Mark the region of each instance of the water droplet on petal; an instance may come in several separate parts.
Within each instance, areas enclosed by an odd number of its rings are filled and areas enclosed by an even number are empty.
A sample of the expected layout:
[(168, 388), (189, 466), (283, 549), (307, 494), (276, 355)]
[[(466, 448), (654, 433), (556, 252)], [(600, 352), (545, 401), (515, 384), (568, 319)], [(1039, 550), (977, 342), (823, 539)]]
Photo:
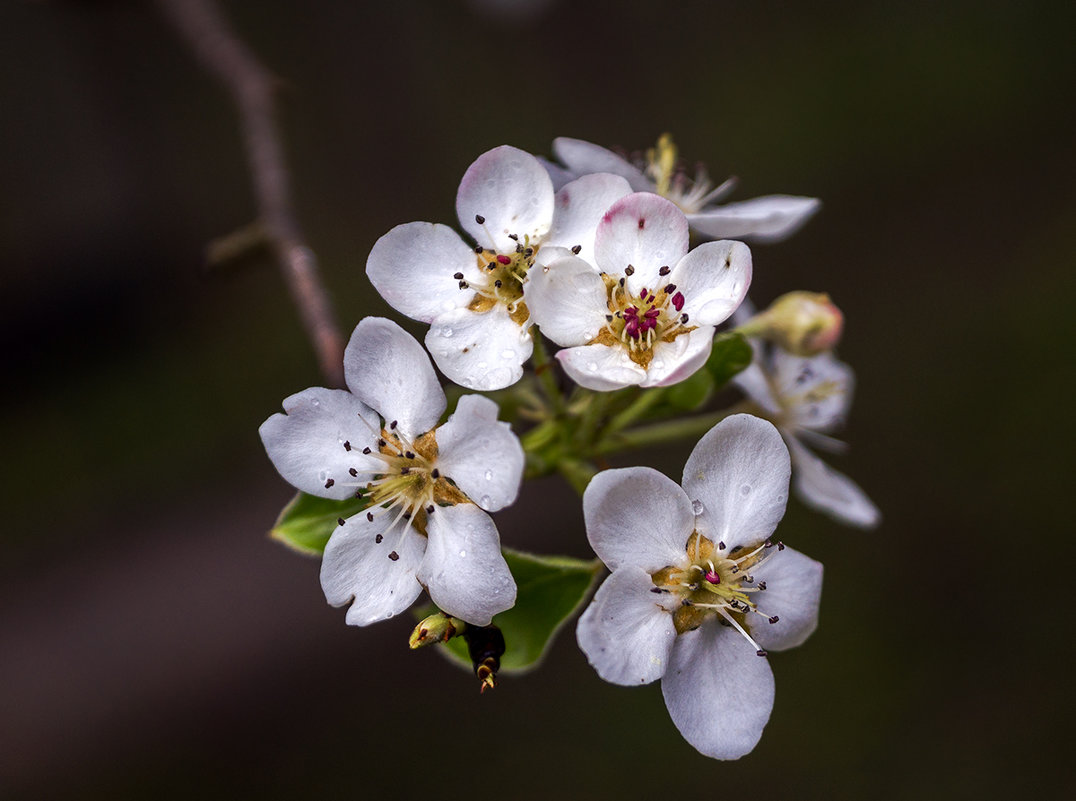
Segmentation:
[(492, 481), (493, 477), (493, 473), (492, 470), (487, 470), (484, 475), (485, 479), (488, 481)]
[(743, 496), (747, 496), (751, 493), (752, 489), (750, 485), (745, 484), (741, 486), (740, 491)]
[(459, 557), (464, 558), (467, 556), (466, 550), (460, 550), (459, 553)]
[(780, 503), (784, 503), (786, 500), (786, 496), (783, 494), (781, 494), (777, 496), (777, 502)]
[(491, 504), (491, 497), (488, 495), (483, 495), (480, 499), (480, 506), (487, 509)]
[(587, 362), (587, 370), (591, 372), (595, 372), (598, 370), (598, 366), (596, 362)]
[(663, 369), (664, 365), (663, 360), (654, 360), (651, 365), (654, 368), (658, 370)]
[(505, 348), (500, 354), (501, 358), (507, 360), (511, 360), (515, 358), (515, 353), (513, 350)]
[(440, 332), (442, 337), (448, 338), (452, 337), (454, 332), (452, 328), (446, 327), (442, 328)]
[(705, 510), (704, 504), (698, 500), (692, 500), (692, 509), (693, 513), (697, 516), (702, 514)]
[(488, 367), (488, 363), (484, 361), (479, 361), (476, 366), (478, 370), (484, 370)]
[(316, 399), (315, 399), (313, 400), (312, 401), (312, 406), (317, 407), (321, 406), (320, 405), (320, 401)]

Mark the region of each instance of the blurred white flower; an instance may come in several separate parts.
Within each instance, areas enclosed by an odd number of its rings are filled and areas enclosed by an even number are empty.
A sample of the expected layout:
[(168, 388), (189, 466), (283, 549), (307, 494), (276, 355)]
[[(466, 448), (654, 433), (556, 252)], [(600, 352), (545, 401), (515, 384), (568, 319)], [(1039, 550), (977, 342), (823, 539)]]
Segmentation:
[(549, 338), (564, 348), (556, 355), (573, 381), (591, 390), (615, 390), (629, 385), (660, 386), (683, 380), (704, 364), (712, 347), (714, 328), (735, 310), (747, 292), (751, 277), (751, 253), (743, 243), (727, 241), (706, 243), (688, 253), (689, 235), (686, 217), (673, 203), (651, 193), (634, 193), (615, 202), (597, 227), (593, 264), (561, 249), (545, 251), (531, 274), (525, 295), (534, 321)]
[(766, 653), (799, 645), (816, 629), (823, 565), (791, 549), (768, 540), (785, 511), (790, 469), (789, 456), (780, 436), (769, 422), (747, 415), (736, 415), (719, 423), (699, 441), (684, 467), (683, 488), (652, 468), (642, 467), (603, 471), (594, 478), (583, 496), (588, 540), (611, 572), (578, 623), (577, 638), (590, 663), (604, 680), (621, 685), (647, 684), (658, 679), (672, 720), (686, 740), (707, 757), (735, 759), (753, 750), (769, 717), (774, 699), (774, 683)]
[(858, 485), (846, 476), (830, 467), (809, 450), (805, 442), (828, 451), (842, 451), (846, 444), (828, 435), (843, 423), (852, 402), (854, 375), (852, 369), (829, 352), (809, 357), (795, 356), (778, 347), (753, 339), (754, 359), (751, 365), (732, 380), (779, 429), (789, 447), (793, 468), (793, 486), (799, 498), (810, 507), (825, 512), (838, 521), (861, 528), (874, 528), (881, 520), (880, 511)]
[(346, 622), (361, 626), (399, 614), (411, 605), (425, 586), (435, 604), (446, 613), (477, 625), (487, 625), (494, 614), (514, 606), (516, 586), (500, 550), (499, 533), (486, 511), (495, 511), (515, 501), (521, 480), (524, 458), (520, 443), (507, 424), (497, 421), (497, 404), (478, 395), (464, 396), (444, 426), (436, 427), (447, 401), (422, 346), (394, 322), (370, 317), (358, 323), (345, 352), (345, 376), (350, 391), (312, 388), (284, 400), (285, 413), (266, 419), (259, 431), (268, 455), (282, 476), (301, 491), (324, 498), (343, 499), (363, 491), (371, 500), (367, 510), (340, 522), (325, 548), (320, 579), (328, 602), (335, 606), (350, 604)]
[(785, 195), (768, 195), (745, 201), (720, 205), (716, 203), (735, 188), (736, 180), (730, 178), (715, 188), (701, 165), (693, 180), (680, 168), (676, 148), (669, 135), (665, 134), (659, 139), (657, 147), (648, 151), (644, 160), (634, 163), (603, 147), (581, 140), (563, 137), (554, 140), (553, 153), (563, 166), (546, 162), (546, 167), (556, 185), (580, 176), (597, 172), (615, 174), (625, 178), (633, 190), (654, 192), (674, 202), (687, 216), (691, 229), (700, 235), (712, 239), (743, 239), (754, 242), (776, 242), (791, 236), (820, 208), (821, 202), (815, 198)]
[(453, 382), (472, 389), (493, 390), (512, 385), (522, 376), (522, 365), (532, 354), (528, 309), (523, 297), (529, 271), (542, 246), (568, 247), (584, 258), (592, 258), (595, 228), (608, 206), (631, 191), (625, 179), (611, 175), (589, 175), (565, 185), (556, 194), (548, 174), (535, 157), (517, 148), (503, 145), (480, 156), (467, 170), (458, 189), (456, 208), (462, 226), (478, 245), (473, 248), (448, 226), (420, 221), (398, 226), (378, 240), (367, 259), (367, 274), (375, 287), (392, 307), (409, 317), (432, 325), (424, 342), (441, 370)]

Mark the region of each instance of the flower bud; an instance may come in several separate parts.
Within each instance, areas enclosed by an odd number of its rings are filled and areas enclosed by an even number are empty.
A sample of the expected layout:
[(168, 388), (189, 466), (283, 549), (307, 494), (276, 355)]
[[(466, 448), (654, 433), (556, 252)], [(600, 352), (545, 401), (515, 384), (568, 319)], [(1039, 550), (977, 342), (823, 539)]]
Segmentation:
[(797, 356), (808, 357), (830, 350), (839, 342), (843, 327), (843, 315), (827, 294), (802, 291), (794, 291), (777, 298), (768, 309), (752, 318), (736, 330), (747, 336), (757, 336), (771, 341), (783, 349)]
[(410, 649), (414, 649), (437, 642), (444, 642), (461, 633), (466, 627), (466, 623), (458, 619), (449, 616), (440, 611), (422, 620), (411, 633), (409, 640)]

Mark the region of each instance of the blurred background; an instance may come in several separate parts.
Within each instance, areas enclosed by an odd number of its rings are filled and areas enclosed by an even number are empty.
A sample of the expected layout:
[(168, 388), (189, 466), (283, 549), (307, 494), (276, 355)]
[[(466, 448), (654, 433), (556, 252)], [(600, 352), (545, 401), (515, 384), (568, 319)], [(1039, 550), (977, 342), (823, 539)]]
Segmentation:
[[(7, 798), (427, 797), (468, 799), (631, 798), (670, 791), (783, 799), (1076, 797), (1076, 779), (1067, 758), (1074, 725), (1069, 579), (1051, 569), (1073, 564), (1072, 524), (1064, 502), (1074, 475), (1072, 416), (1076, 206), (1074, 4), (999, 0), (698, 3), (456, 0), (228, 2), (223, 7), (237, 32), (281, 80), (280, 108), (298, 215), (346, 332), (365, 314), (390, 314), (362, 272), (371, 244), (394, 225), (418, 219), (453, 223), (456, 185), (470, 161), (504, 142), (546, 155), (556, 135), (638, 150), (670, 130), (687, 160), (742, 179), (734, 200), (777, 192), (822, 197), (824, 210), (788, 242), (755, 248), (754, 300), (762, 305), (791, 288), (828, 291), (847, 315), (840, 356), (858, 370), (857, 398), (845, 435), (853, 449), (831, 463), (857, 480), (884, 511), (882, 528), (862, 534), (791, 503), (781, 537), (827, 565), (821, 627), (804, 647), (771, 657), (778, 687), (775, 711), (757, 750), (736, 763), (711, 762), (682, 741), (666, 714), (658, 685), (629, 690), (601, 683), (566, 630), (542, 668), (479, 697), (477, 682), (432, 651), (407, 651), (408, 617), (360, 631), (323, 602), (314, 561), (288, 552), (265, 535), (291, 492), (263, 454), (256, 428), (287, 395), (322, 381), (277, 267), (266, 259), (231, 269), (205, 270), (205, 243), (251, 222), (256, 212), (234, 108), (152, 3), (7, 2), (0, 7), (0, 338), (4, 361), (0, 566), (0, 796)], [(551, 479), (526, 486), (520, 503), (496, 516), (506, 545), (587, 556), (580, 508), (567, 486)], [(678, 477), (689, 447), (657, 453), (651, 463)]]

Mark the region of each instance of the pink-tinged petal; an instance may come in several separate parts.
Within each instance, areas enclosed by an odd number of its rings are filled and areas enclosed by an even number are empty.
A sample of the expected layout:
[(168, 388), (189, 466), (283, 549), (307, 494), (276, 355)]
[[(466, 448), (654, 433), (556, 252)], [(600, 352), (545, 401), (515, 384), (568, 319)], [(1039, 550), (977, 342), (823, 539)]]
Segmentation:
[(757, 614), (749, 615), (747, 622), (752, 636), (763, 649), (770, 651), (782, 650), (802, 644), (817, 627), (822, 586), (823, 568), (822, 564), (789, 547), (779, 550), (774, 548), (767, 554), (763, 563), (750, 571), (757, 582), (765, 582), (766, 590), (752, 596), (760, 611), (771, 619), (778, 618), (774, 624)]
[(521, 244), (529, 237), (532, 242), (541, 240), (549, 229), (553, 216), (554, 194), (552, 181), (546, 171), (534, 156), (512, 146), (502, 146), (484, 153), (469, 167), (462, 180), (457, 195), (456, 208), (462, 226), (481, 245), (505, 253), (513, 251), (518, 243), (508, 235), (517, 235)]
[(522, 364), (531, 356), (533, 345), (530, 333), (511, 318), (505, 305), (499, 304), (486, 311), (476, 312), (462, 308), (442, 315), (435, 319), (424, 341), (439, 369), (454, 383), (473, 390), (490, 391), (510, 386), (523, 376)]
[(622, 347), (597, 344), (578, 347), (567, 348), (557, 352), (556, 356), (565, 371), (573, 381), (583, 387), (597, 391), (611, 391), (638, 384), (646, 379), (646, 371), (633, 362)]
[(881, 521), (881, 513), (861, 488), (846, 476), (830, 467), (796, 440), (795, 436), (787, 436), (787, 440), (793, 463), (793, 486), (797, 495), (806, 505), (827, 514), (839, 522), (865, 529), (875, 528)]
[(631, 188), (625, 179), (616, 175), (601, 173), (586, 175), (562, 187), (556, 194), (552, 226), (543, 241), (543, 246), (579, 247), (577, 256), (594, 264), (594, 244), (597, 227), (604, 215), (615, 202), (631, 193)]
[(365, 511), (350, 518), (332, 534), (325, 550), (321, 567), (321, 584), (327, 600), (333, 606), (351, 604), (346, 617), (347, 624), (363, 626), (392, 617), (406, 610), (421, 593), (422, 588), (416, 577), (426, 546), (426, 540), (404, 520), (389, 528), (393, 524), (394, 510), (379, 510), (372, 521), (368, 520)]
[(765, 540), (772, 534), (785, 511), (791, 469), (788, 450), (776, 428), (769, 422), (750, 415), (738, 414), (725, 419), (703, 436), (690, 455), (684, 469), (683, 488), (695, 504), (697, 530), (716, 543), (723, 542), (728, 549), (755, 544)]
[(617, 154), (603, 147), (581, 140), (564, 137), (559, 137), (553, 141), (553, 153), (571, 172), (578, 176), (594, 173), (607, 173), (620, 176), (626, 179), (633, 190), (650, 192), (654, 191), (654, 184), (639, 169)]
[(345, 376), (348, 386), (357, 397), (379, 413), (387, 425), (396, 420), (398, 433), (408, 440), (412, 440), (435, 427), (446, 406), (446, 398), (427, 355), (419, 343), (395, 323), (383, 318), (369, 317), (359, 321), (345, 350)]
[(455, 231), (445, 225), (415, 222), (395, 227), (376, 242), (367, 261), (366, 271), (371, 282), (389, 305), (406, 316), (428, 323), (439, 314), (468, 304), (474, 296), (474, 291), (459, 288), (460, 280), (477, 281), (482, 278), (473, 249), (466, 244)]
[(632, 293), (638, 294), (643, 288), (653, 288), (662, 280), (661, 267), (675, 265), (688, 253), (689, 233), (687, 219), (675, 204), (654, 194), (640, 192), (625, 197), (618, 201), (606, 212), (598, 226), (595, 241), (595, 257), (598, 267), (611, 275), (627, 275), (627, 284)]
[(647, 368), (647, 379), (640, 384), (644, 387), (671, 385), (688, 378), (704, 365), (712, 350), (714, 331), (711, 326), (704, 326), (677, 337), (670, 343), (660, 342), (655, 345), (652, 360)]
[(607, 578), (577, 624), (577, 639), (579, 646), (602, 679), (614, 684), (631, 686), (651, 683), (664, 675), (668, 663), (670, 649), (676, 636), (672, 615), (661, 603), (670, 596), (664, 593), (653, 593), (655, 586), (649, 575), (637, 567), (624, 567)]
[(606, 325), (606, 316), (609, 312), (605, 285), (595, 268), (581, 259), (569, 255), (547, 265), (536, 265), (529, 271), (529, 279), (525, 287), (525, 299), (533, 321), (547, 337), (562, 347), (581, 346), (594, 339)]
[(631, 565), (651, 574), (665, 567), (682, 565), (686, 560), (686, 542), (694, 530), (695, 518), (689, 497), (679, 485), (661, 473), (649, 467), (632, 467), (602, 471), (593, 478), (584, 492), (583, 508), (588, 540), (595, 552), (612, 571)]
[(747, 201), (717, 206), (687, 216), (692, 229), (703, 235), (716, 239), (747, 239), (754, 242), (777, 242), (795, 233), (821, 206), (821, 202), (815, 198), (781, 195), (772, 195), (757, 198)]
[(698, 629), (678, 636), (670, 653), (670, 662), (662, 681), (662, 692), (672, 720), (685, 739), (704, 755), (718, 759), (736, 759), (750, 752), (758, 742), (772, 710), (775, 690), (772, 672), (767, 659), (756, 655), (755, 649), (734, 629), (709, 621)]
[(552, 182), (555, 191), (559, 191), (565, 185), (578, 177), (575, 173), (541, 156), (537, 156), (538, 161), (546, 170)]
[(752, 276), (752, 263), (751, 252), (742, 242), (726, 241), (701, 244), (686, 255), (673, 269), (668, 280), (676, 285), (685, 298), (684, 312), (689, 315), (689, 324), (715, 326), (727, 319), (745, 299)]
[(774, 385), (788, 412), (788, 420), (793, 425), (815, 431), (830, 431), (842, 423), (851, 405), (854, 386), (854, 372), (848, 365), (840, 361), (829, 352), (810, 357), (797, 357), (777, 349), (774, 354)]
[(440, 609), (473, 625), (487, 626), (494, 615), (512, 607), (516, 598), (516, 584), (501, 553), (498, 532), (491, 518), (476, 506), (465, 503), (447, 507), (438, 507), (428, 518), (427, 526), (429, 541), (425, 557), (418, 572), (418, 579), (426, 586), (433, 601)]
[(496, 511), (514, 502), (519, 492), (525, 458), (520, 442), (507, 423), (496, 420), (500, 408), (493, 400), (477, 395), (468, 395), (460, 398), (456, 410), (436, 432), (438, 447), (437, 467), (479, 506), (488, 511)]
[(320, 497), (340, 500), (353, 496), (358, 482), (348, 473), (351, 468), (363, 469), (369, 467), (361, 453), (363, 448), (374, 445), (380, 422), (376, 413), (348, 391), (320, 388), (312, 388), (288, 397), (282, 404), (286, 413), (270, 416), (258, 430), (269, 457), (282, 477), (299, 490)]

